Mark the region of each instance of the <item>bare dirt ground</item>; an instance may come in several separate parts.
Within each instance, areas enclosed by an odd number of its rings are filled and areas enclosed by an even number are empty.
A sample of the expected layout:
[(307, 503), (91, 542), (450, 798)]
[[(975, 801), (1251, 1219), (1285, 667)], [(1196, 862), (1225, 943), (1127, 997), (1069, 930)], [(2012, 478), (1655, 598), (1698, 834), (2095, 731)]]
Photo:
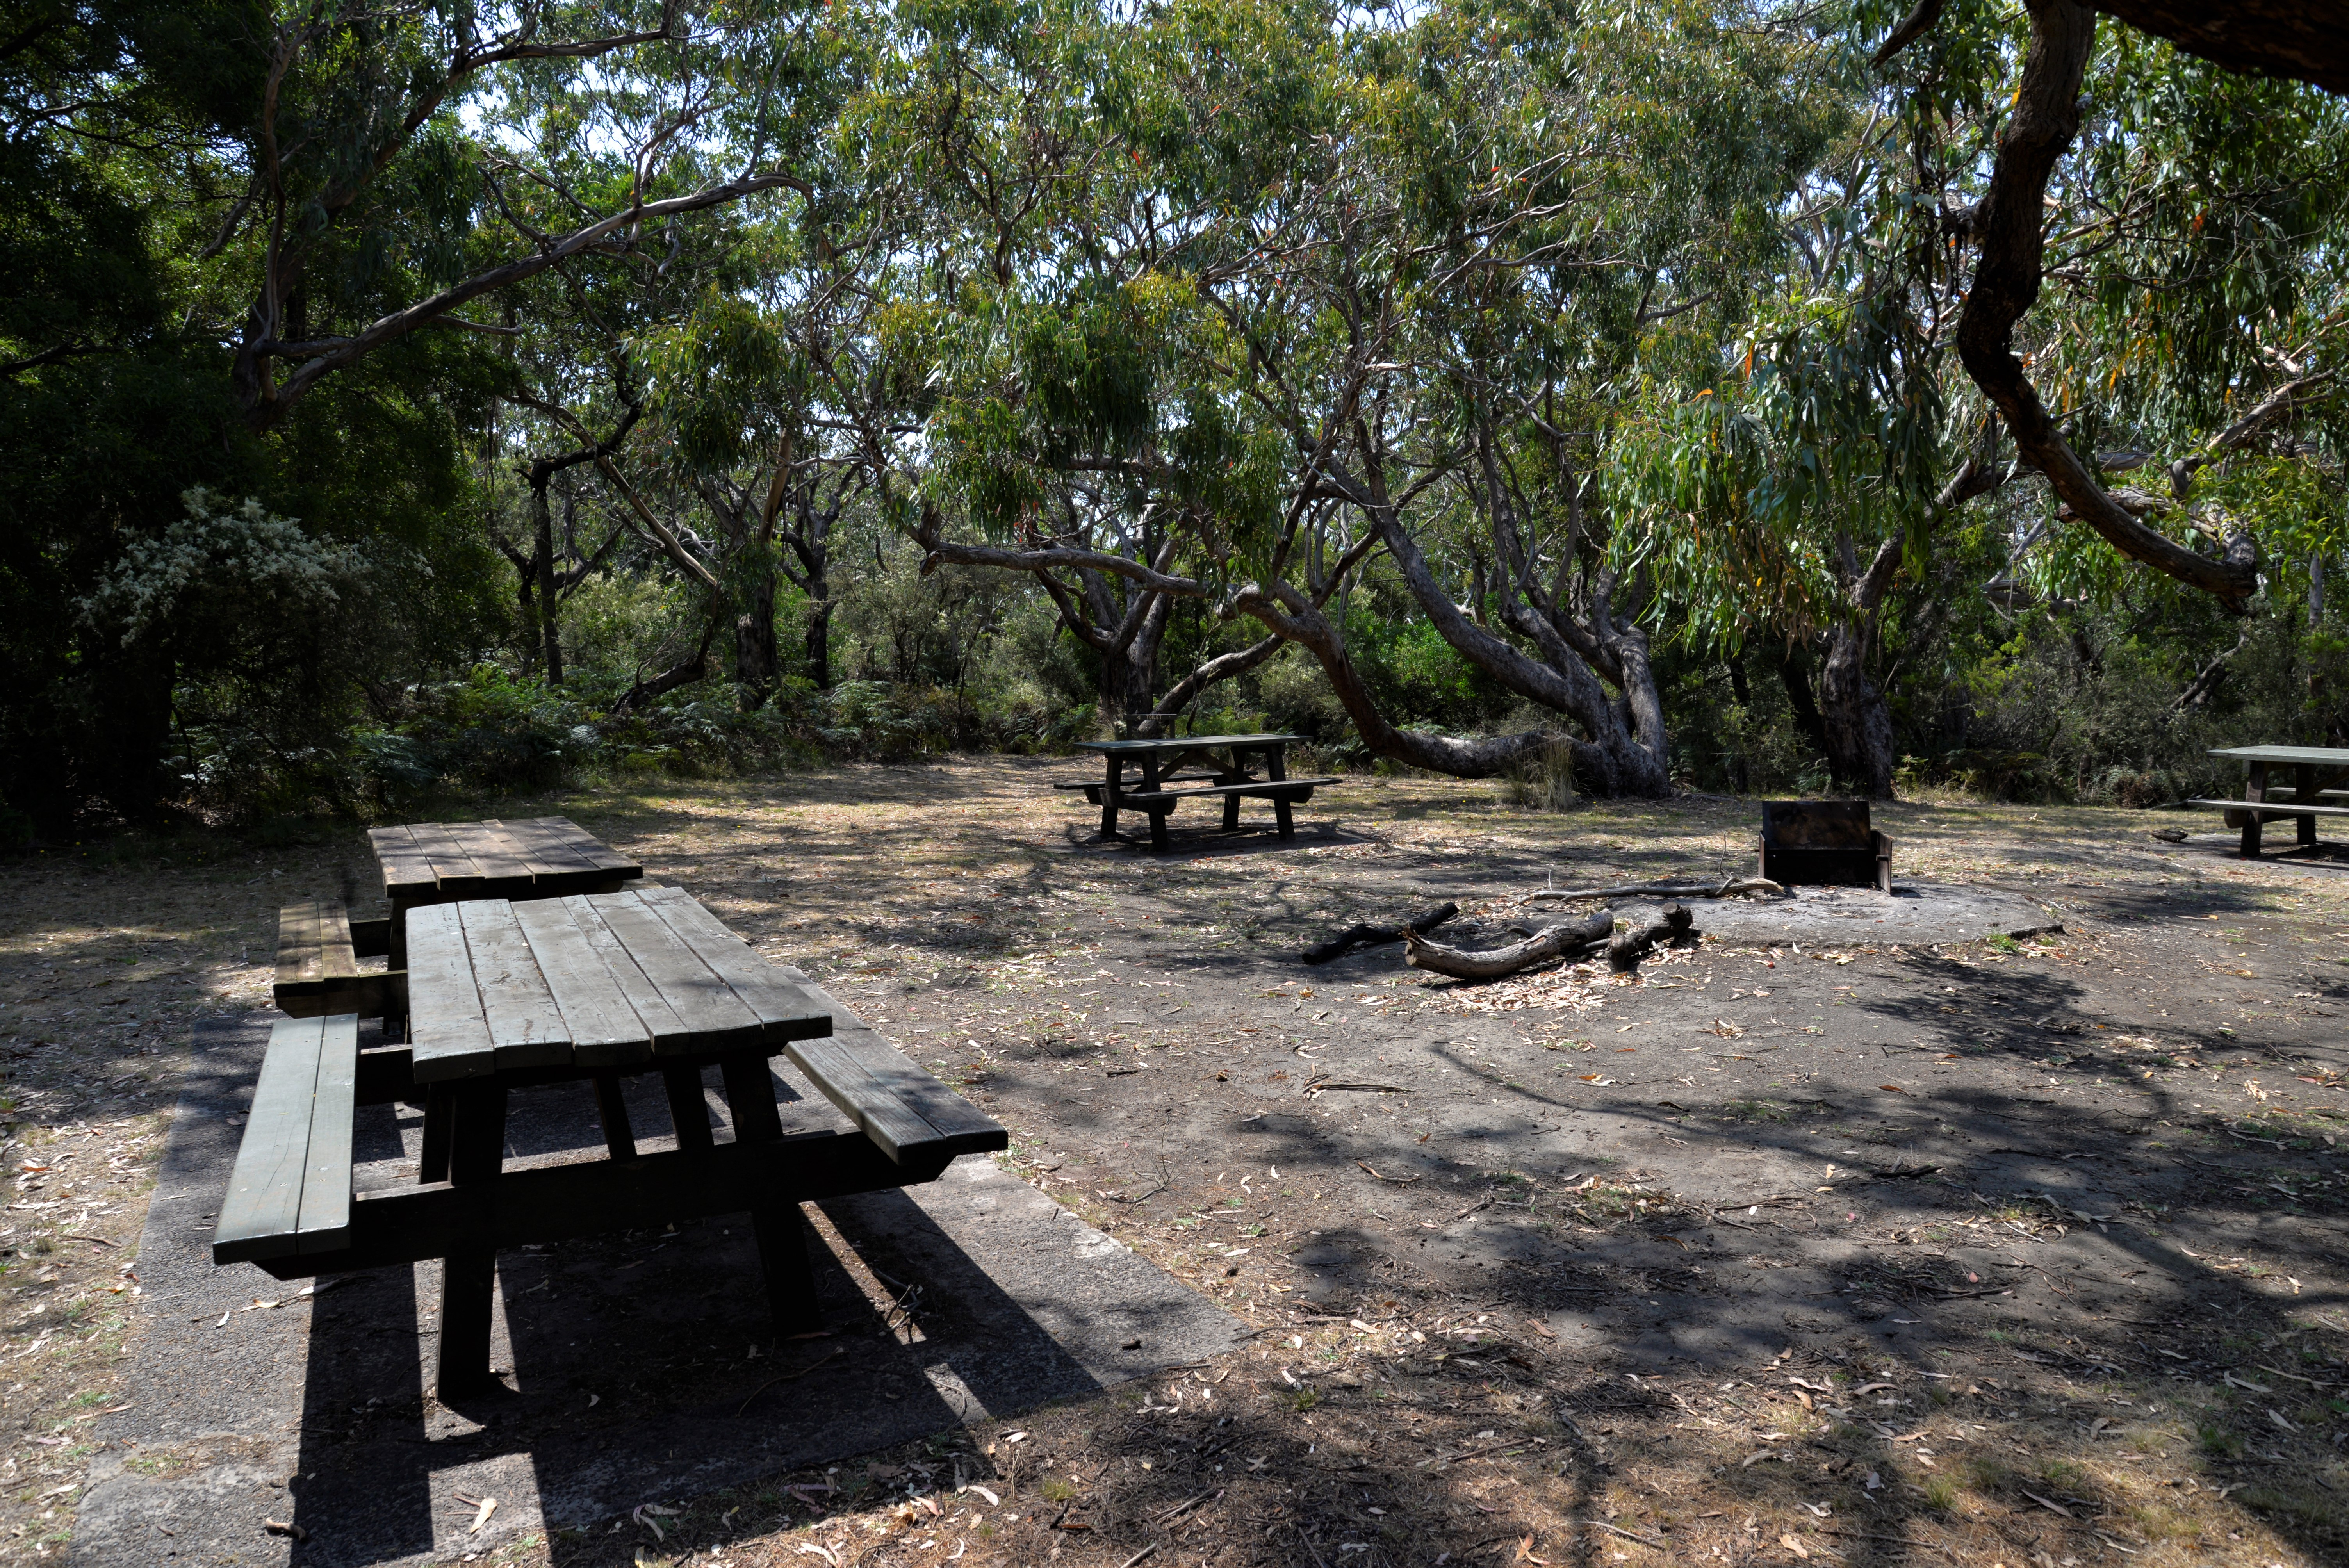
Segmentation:
[[(1948, 802), (1879, 807), (1901, 877), (2009, 889), (2040, 903), (2061, 933), (1943, 947), (1701, 944), (1621, 981), (1582, 966), (1484, 988), (1429, 979), (1385, 947), (1309, 969), (1295, 954), (1337, 928), (1453, 898), (1487, 935), (1536, 918), (1528, 890), (1747, 866), (1755, 807), (1711, 799), (1532, 814), (1487, 784), (1366, 778), (1317, 796), (1293, 844), (1183, 829), (1166, 858), (1091, 840), (1091, 814), (1043, 787), (1075, 765), (992, 759), (464, 804), (449, 817), (564, 811), (815, 978), (1015, 1130), (1010, 1169), (1259, 1328), (1242, 1351), (1149, 1382), (583, 1532), (510, 1542), (494, 1560), (538, 1563), (1854, 1563), (2288, 1564), (2349, 1562), (2349, 1256), (2344, 1256), (2349, 860), (2240, 862), (2214, 818)], [(36, 1562), (67, 1546), (90, 1438), (140, 1327), (136, 1238), (192, 1018), (266, 1007), (274, 908), (295, 898), (374, 891), (357, 830), (321, 828), (305, 843), (198, 836), (59, 850), (0, 867), (0, 1047), (8, 1053), (9, 1190), (0, 1282), (1, 1556)]]

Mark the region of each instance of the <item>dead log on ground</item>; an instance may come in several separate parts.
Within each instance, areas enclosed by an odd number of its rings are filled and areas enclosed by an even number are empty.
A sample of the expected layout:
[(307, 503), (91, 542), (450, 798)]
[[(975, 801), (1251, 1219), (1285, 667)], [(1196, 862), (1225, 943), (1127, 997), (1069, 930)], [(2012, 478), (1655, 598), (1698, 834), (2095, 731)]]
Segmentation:
[(1614, 925), (1612, 910), (1601, 908), (1578, 923), (1550, 926), (1511, 946), (1484, 951), (1456, 949), (1430, 942), (1414, 933), (1406, 936), (1406, 962), (1409, 965), (1464, 979), (1495, 979), (1549, 960), (1570, 955), (1578, 957), (1607, 939)]
[(1675, 903), (1666, 907), (1661, 920), (1638, 931), (1628, 931), (1615, 936), (1608, 947), (1609, 968), (1618, 973), (1630, 973), (1660, 944), (1679, 940), (1695, 934), (1691, 912), (1683, 905)]
[(1404, 940), (1406, 933), (1423, 934), (1454, 917), (1459, 912), (1456, 903), (1446, 903), (1426, 910), (1401, 926), (1373, 926), (1360, 923), (1328, 941), (1306, 950), (1301, 955), (1303, 963), (1315, 965), (1334, 959), (1359, 946), (1377, 945)]
[(1632, 894), (1663, 896), (1720, 898), (1758, 893), (1768, 895), (1783, 894), (1786, 890), (1775, 881), (1758, 877), (1733, 877), (1721, 882), (1655, 882), (1578, 890), (1536, 890), (1527, 895), (1530, 899), (1572, 901), (1609, 899)]

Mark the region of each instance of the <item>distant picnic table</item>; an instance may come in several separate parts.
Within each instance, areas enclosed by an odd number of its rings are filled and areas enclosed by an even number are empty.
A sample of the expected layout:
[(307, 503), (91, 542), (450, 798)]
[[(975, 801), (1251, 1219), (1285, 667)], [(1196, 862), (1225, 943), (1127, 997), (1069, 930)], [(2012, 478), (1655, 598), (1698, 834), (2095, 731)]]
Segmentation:
[[(1169, 847), (1165, 818), (1182, 799), (1196, 798), (1222, 799), (1224, 831), (1238, 831), (1240, 800), (1248, 797), (1271, 800), (1279, 838), (1293, 839), (1292, 806), (1310, 799), (1314, 788), (1343, 782), (1333, 777), (1288, 779), (1285, 765), (1285, 749), (1304, 738), (1285, 732), (1251, 734), (1080, 742), (1078, 748), (1102, 756), (1106, 769), (1102, 783), (1062, 781), (1055, 789), (1083, 791), (1089, 801), (1101, 807), (1100, 835), (1115, 840), (1121, 811), (1136, 810), (1148, 814), (1152, 848), (1163, 851)], [(1139, 777), (1128, 780), (1126, 769), (1136, 769)], [(1253, 758), (1262, 775), (1249, 768)]]
[[(2349, 749), (2283, 745), (2261, 745), (2211, 749), (2210, 756), (2240, 759), (2246, 764), (2246, 787), (2240, 799), (2199, 799), (2185, 802), (2190, 806), (2224, 810), (2228, 825), (2240, 828), (2240, 855), (2255, 860), (2261, 854), (2261, 829), (2264, 820), (2291, 817), (2296, 820), (2296, 848), (2313, 849), (2319, 845), (2318, 819), (2349, 815)], [(2277, 769), (2291, 769), (2290, 784), (2271, 782)]]
[[(385, 857), (387, 884), (416, 870), (398, 845), (426, 844), (435, 870), (400, 883), (410, 893), (387, 923), (352, 923), (338, 903), (294, 905), (281, 913), (280, 1006), (293, 1016), (274, 1026), (212, 1244), (215, 1263), (254, 1262), (279, 1279), (444, 1259), (437, 1387), (446, 1395), (488, 1383), (496, 1251), (731, 1212), (750, 1213), (778, 1331), (802, 1333), (817, 1326), (801, 1202), (934, 1181), (960, 1154), (1007, 1149), (1006, 1130), (954, 1094), (794, 969), (770, 963), (682, 890), (651, 885), (545, 894), (581, 879), (633, 882), (638, 869), (577, 833), (514, 834), (513, 824), (461, 824), (493, 835), (409, 827)], [(577, 1081), (591, 1086), (608, 1158), (504, 1169), (509, 1093)], [(355, 1191), (355, 1107), (420, 1099), (426, 1111), (417, 1184)], [(770, 1058), (781, 1054), (849, 1119), (847, 1130), (783, 1134)], [(621, 1091), (623, 1077), (659, 1073), (676, 1140), (674, 1150), (641, 1150)], [(724, 1088), (732, 1140), (714, 1138), (702, 1078), (714, 1066)], [(486, 855), (492, 840), (577, 851), (574, 858)], [(389, 954), (397, 943), (403, 967), (360, 976), (355, 957)], [(361, 1013), (394, 1025), (379, 1047), (359, 1048)], [(424, 901), (467, 885), (509, 884), (509, 895)]]

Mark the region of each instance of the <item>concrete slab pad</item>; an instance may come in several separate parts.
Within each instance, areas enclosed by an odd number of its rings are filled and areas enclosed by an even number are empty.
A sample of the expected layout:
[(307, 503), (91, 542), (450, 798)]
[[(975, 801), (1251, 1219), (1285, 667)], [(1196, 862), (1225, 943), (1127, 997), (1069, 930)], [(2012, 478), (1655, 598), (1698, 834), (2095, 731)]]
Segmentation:
[[(746, 1222), (721, 1219), (660, 1233), (632, 1233), (502, 1256), (492, 1355), (506, 1386), (451, 1408), (428, 1395), (440, 1285), (438, 1264), (284, 1284), (248, 1265), (215, 1268), (208, 1244), (269, 1027), (265, 1017), (199, 1025), (193, 1068), (176, 1110), (138, 1261), (147, 1320), (121, 1413), (103, 1422), (71, 1559), (90, 1565), (398, 1564), (486, 1551), (522, 1532), (590, 1526), (647, 1502), (682, 1498), (1016, 1412), (1221, 1353), (1248, 1336), (1247, 1326), (981, 1157), (962, 1161), (927, 1187), (821, 1204), (818, 1289), (831, 1337), (776, 1342)], [(542, 1160), (602, 1147), (585, 1104), (533, 1093), (516, 1097), (509, 1158)], [(361, 1112), (361, 1186), (412, 1176), (419, 1125), (412, 1111), (386, 1106)], [(640, 1136), (669, 1127), (657, 1089), (631, 1107)], [(822, 1113), (779, 1085), (786, 1123)], [(462, 1494), (499, 1504), (479, 1534)], [(271, 1519), (303, 1528), (303, 1542), (265, 1531)]]
[[(2059, 921), (2046, 908), (2019, 894), (1992, 887), (1898, 881), (1890, 896), (1869, 888), (1796, 887), (1785, 899), (1687, 899), (1698, 928), (1723, 944), (1925, 944), (1974, 941), (1999, 934), (2045, 929)], [(1637, 923), (1653, 920), (1667, 901), (1642, 898), (1617, 905), (1619, 915)]]

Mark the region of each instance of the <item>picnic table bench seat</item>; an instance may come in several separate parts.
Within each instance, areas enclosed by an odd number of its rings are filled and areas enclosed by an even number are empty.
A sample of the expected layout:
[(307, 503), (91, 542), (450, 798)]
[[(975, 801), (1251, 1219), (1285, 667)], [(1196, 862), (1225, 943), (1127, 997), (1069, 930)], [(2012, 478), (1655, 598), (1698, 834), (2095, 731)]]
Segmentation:
[(304, 1253), (325, 1254), (347, 1249), (351, 1243), (353, 1129), (357, 1083), (357, 1016), (347, 1013), (334, 1016), (285, 1019), (274, 1026), (230, 1182), (219, 1213), (213, 1245), (214, 1263), (286, 1259)]
[[(2182, 803), (2192, 808), (2220, 810), (2225, 813), (2227, 826), (2239, 829), (2252, 811), (2256, 811), (2262, 820), (2273, 818), (2307, 818), (2349, 816), (2349, 805), (2331, 806), (2313, 803), (2302, 805), (2269, 797), (2253, 803), (2240, 799), (2189, 799)], [(2343, 792), (2326, 791), (2330, 795)]]
[(1162, 788), (1154, 791), (1121, 791), (1123, 803), (1142, 808), (1195, 797), (1264, 798), (1302, 803), (1309, 801), (1315, 787), (1343, 783), (1341, 777), (1322, 777), (1300, 779), (1252, 780), (1227, 784), (1220, 783), (1175, 789)]
[[(1101, 805), (1105, 784), (1100, 780), (1061, 780), (1053, 782), (1052, 789), (1061, 791), (1082, 791), (1090, 804)], [(1162, 787), (1185, 783), (1221, 783), (1226, 776), (1217, 773), (1174, 774), (1161, 779)]]
[(2192, 809), (2221, 810), (2227, 826), (2240, 831), (2240, 854), (2246, 859), (2261, 859), (2263, 823), (2283, 818), (2296, 821), (2296, 849), (2313, 851), (2321, 846), (2317, 830), (2322, 819), (2349, 817), (2349, 805), (2323, 804), (2328, 800), (2349, 800), (2342, 787), (2349, 784), (2349, 748), (2269, 744), (2211, 748), (2210, 756), (2243, 762), (2246, 771), (2242, 796), (2233, 799), (2192, 798), (2180, 803)]
[(274, 997), (280, 1010), (294, 1018), (315, 1018), (347, 1013), (373, 1018), (403, 1012), (407, 1004), (405, 971), (361, 972), (357, 959), (389, 955), (390, 917), (352, 920), (339, 901), (309, 901), (281, 908)]
[[(731, 1031), (709, 1028), (710, 1018), (671, 1019), (675, 1037), (660, 1035), (637, 1011), (663, 1018), (661, 998), (686, 995), (675, 975), (659, 991), (599, 996), (570, 965), (594, 957), (578, 926), (563, 919), (574, 900), (441, 905), (411, 912), (410, 919), (457, 923), (496, 975), (475, 1030), (450, 1029), (444, 995), (432, 1040), (359, 1050), (357, 1013), (283, 1021), (274, 1027), (212, 1246), (215, 1264), (251, 1262), (281, 1279), (444, 1257), (460, 1246), (508, 1247), (927, 1182), (960, 1155), (1007, 1150), (1008, 1131), (927, 1073), (796, 969), (759, 960), (745, 942), (678, 890), (651, 887), (585, 912), (624, 924), (630, 914), (655, 915), (675, 940), (636, 933), (628, 951), (701, 965), (703, 999), (713, 1007), (729, 995), (747, 1014)], [(394, 1188), (352, 1191), (355, 1108), (462, 1090), (493, 1069), (501, 1086), (578, 1081), (577, 1060), (554, 1061), (550, 1026), (571, 1051), (597, 1056), (599, 1079), (649, 1070), (688, 1084), (698, 1109), (701, 1069), (719, 1065), (736, 1116), (734, 1141), (716, 1142), (705, 1119), (679, 1123), (677, 1149), (641, 1153), (625, 1126), (605, 1158), (502, 1171), (492, 1184), (469, 1183), (427, 1144), (425, 1181)], [(781, 1054), (853, 1126), (843, 1130), (780, 1133), (767, 1058)], [(522, 938), (554, 968), (573, 1011), (568, 1015), (495, 951), (502, 934)], [(453, 977), (419, 977), (419, 986), (450, 989)], [(575, 1005), (583, 997), (602, 1005), (593, 1016)]]

